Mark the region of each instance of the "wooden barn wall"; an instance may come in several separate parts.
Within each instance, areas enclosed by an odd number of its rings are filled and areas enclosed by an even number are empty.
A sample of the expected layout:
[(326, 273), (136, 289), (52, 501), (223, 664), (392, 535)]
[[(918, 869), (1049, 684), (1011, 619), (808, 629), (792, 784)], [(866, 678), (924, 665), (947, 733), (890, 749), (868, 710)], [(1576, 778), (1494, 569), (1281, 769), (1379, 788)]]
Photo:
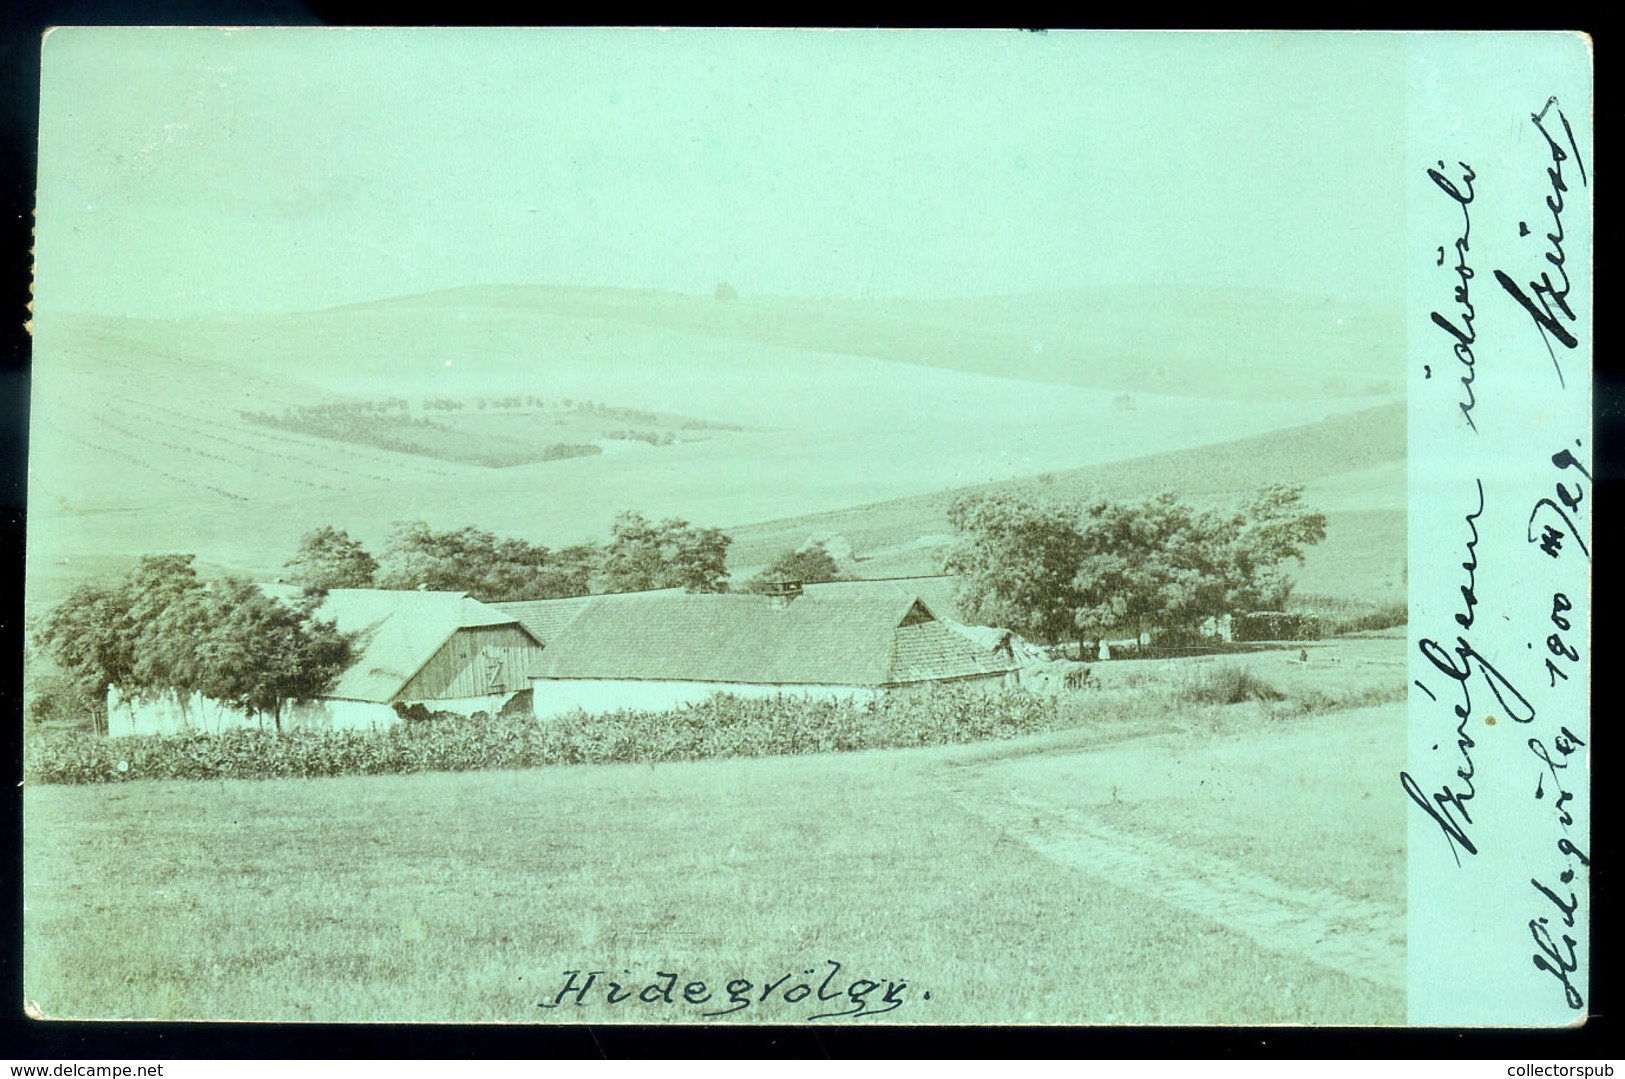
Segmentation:
[(485, 696), (490, 692), (484, 655), (489, 649), (499, 657), (501, 666), (501, 691), (509, 693), (529, 687), (529, 669), (543, 651), (526, 632), (516, 626), (467, 627), (455, 633), (397, 695), (396, 699), (407, 701), (425, 701), (448, 698), (471, 698)]

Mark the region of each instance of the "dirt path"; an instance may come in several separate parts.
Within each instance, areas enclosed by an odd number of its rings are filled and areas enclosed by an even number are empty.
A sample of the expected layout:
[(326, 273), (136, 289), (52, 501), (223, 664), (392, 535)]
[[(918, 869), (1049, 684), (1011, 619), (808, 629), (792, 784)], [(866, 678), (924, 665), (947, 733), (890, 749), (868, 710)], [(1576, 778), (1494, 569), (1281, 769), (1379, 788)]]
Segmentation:
[(1405, 984), (1406, 926), (1404, 912), (1385, 905), (1354, 900), (1328, 889), (1308, 890), (1290, 886), (1238, 864), (1168, 842), (1127, 833), (1102, 824), (1087, 806), (1046, 799), (998, 783), (982, 769), (971, 766), (943, 772), (940, 782), (962, 807), (1057, 863), (1221, 923), (1268, 950), (1287, 953), (1354, 977), (1403, 991)]

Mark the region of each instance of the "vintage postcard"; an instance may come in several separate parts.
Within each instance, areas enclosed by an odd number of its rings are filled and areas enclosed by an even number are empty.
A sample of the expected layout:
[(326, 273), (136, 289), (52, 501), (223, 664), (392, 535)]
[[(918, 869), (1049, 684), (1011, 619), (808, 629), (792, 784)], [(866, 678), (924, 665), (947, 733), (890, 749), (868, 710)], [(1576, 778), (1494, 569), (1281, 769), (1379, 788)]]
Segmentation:
[(1592, 62), (1579, 34), (1172, 33), (679, 30), (390, 30), (65, 27), (43, 40), (27, 571), (23, 991), (38, 1018), (328, 1022), (1562, 1026), (1589, 1014)]

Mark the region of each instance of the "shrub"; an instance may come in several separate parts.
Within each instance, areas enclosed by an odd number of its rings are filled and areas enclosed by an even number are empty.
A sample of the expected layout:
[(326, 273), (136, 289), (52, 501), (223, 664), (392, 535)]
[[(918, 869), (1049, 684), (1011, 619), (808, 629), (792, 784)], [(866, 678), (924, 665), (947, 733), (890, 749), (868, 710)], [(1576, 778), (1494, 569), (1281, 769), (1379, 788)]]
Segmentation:
[(61, 726), (80, 727), (97, 732), (106, 725), (106, 700), (86, 691), (82, 682), (60, 672), (54, 672), (33, 678), (30, 686), (31, 694), (26, 711), (26, 718), (29, 724), (39, 726)]
[(1316, 640), (1322, 637), (1320, 620), (1316, 615), (1297, 612), (1266, 611), (1248, 614), (1234, 620), (1233, 637), (1238, 641), (1283, 641)]
[(1344, 634), (1388, 629), (1405, 625), (1408, 620), (1408, 606), (1404, 600), (1373, 601), (1309, 594), (1293, 595), (1287, 605), (1288, 611), (1317, 618), (1322, 636), (1336, 636)]
[(34, 783), (88, 783), (143, 779), (282, 778), (529, 767), (583, 763), (646, 762), (780, 755), (935, 745), (1008, 738), (1078, 725), (1083, 718), (1063, 701), (1015, 689), (992, 693), (968, 688), (934, 687), (917, 692), (887, 696), (869, 704), (790, 697), (759, 699), (720, 694), (702, 702), (666, 711), (623, 710), (597, 716), (579, 712), (541, 723), (523, 711), (465, 717), (413, 707), (402, 710), (403, 723), (386, 731), (254, 730), (106, 738), (70, 731), (35, 731), (25, 744), (25, 777)]
[(1176, 691), (1176, 700), (1183, 704), (1201, 704), (1228, 705), (1254, 701), (1277, 701), (1283, 699), (1283, 694), (1246, 668), (1225, 664), (1218, 664), (1203, 668), (1191, 680)]

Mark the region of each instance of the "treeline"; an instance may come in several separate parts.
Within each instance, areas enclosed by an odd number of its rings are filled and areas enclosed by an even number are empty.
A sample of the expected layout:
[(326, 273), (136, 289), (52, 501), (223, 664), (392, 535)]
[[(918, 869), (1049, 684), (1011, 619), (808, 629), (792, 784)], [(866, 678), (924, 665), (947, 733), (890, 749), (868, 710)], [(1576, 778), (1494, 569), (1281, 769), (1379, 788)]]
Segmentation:
[[(243, 412), (241, 417), (256, 424), (297, 433), (376, 447), (392, 451), (499, 468), (599, 454), (604, 450), (595, 443), (553, 443), (543, 446), (488, 444), (427, 417), (412, 415), (401, 399), (384, 403), (374, 402), (311, 405), (286, 409), (281, 413)], [(425, 408), (437, 407), (434, 402), (426, 402)]]
[(1053, 643), (1077, 639), (1082, 649), (1099, 640), (1152, 633), (1164, 639), (1199, 636), (1207, 620), (1284, 607), (1293, 585), (1283, 565), (1303, 558), (1304, 549), (1325, 539), (1326, 516), (1302, 504), (1302, 487), (1271, 484), (1236, 508), (1201, 510), (1167, 493), (1135, 501), (1094, 501), (1083, 505), (1047, 503), (1010, 495), (960, 497), (950, 507), (948, 519), (959, 535), (944, 569), (960, 575), (961, 610), (972, 620), (1014, 629), (1033, 639)]
[(113, 582), (80, 585), (41, 620), (32, 639), (59, 671), (43, 673), (29, 711), (32, 721), (90, 719), (96, 731), (105, 731), (107, 690), (114, 685), (131, 697), (189, 700), (194, 692), (265, 719), (279, 731), (284, 703), (318, 698), (351, 662), (353, 640), (315, 614), (329, 588), (427, 589), (464, 592), (484, 601), (538, 599), (666, 588), (715, 593), (728, 590), (726, 557), (731, 538), (718, 529), (697, 527), (674, 517), (656, 523), (632, 511), (615, 517), (608, 542), (555, 549), (473, 528), (437, 531), (422, 522), (400, 522), (377, 558), (341, 530), (325, 526), (305, 535), (283, 578), (304, 588), (296, 603), (272, 598), (246, 577), (232, 576), (205, 582), (195, 570), (193, 554), (143, 556), (134, 570)]
[(540, 599), (677, 587), (696, 592), (719, 592), (728, 590), (727, 551), (732, 539), (719, 529), (697, 527), (676, 517), (653, 523), (638, 512), (624, 512), (614, 518), (608, 543), (576, 545), (555, 549), (471, 527), (437, 532), (422, 521), (397, 523), (377, 557), (343, 531), (327, 526), (307, 534), (286, 567), (285, 580), (314, 589), (352, 588), (459, 590), (484, 601)]
[[(241, 415), (256, 422), (283, 423), (304, 420), (329, 419), (345, 415), (409, 416), (415, 411), (452, 413), (470, 409), (485, 410), (552, 410), (581, 413), (647, 424), (663, 424), (674, 418), (650, 411), (611, 405), (596, 400), (565, 397), (549, 399), (532, 394), (514, 394), (497, 397), (456, 398), (444, 396), (421, 399), (416, 410), (409, 399), (397, 396), (359, 400), (348, 400), (286, 407), (280, 412), (243, 411)], [(691, 419), (682, 421), (684, 427), (742, 431), (742, 425)]]
[(669, 431), (663, 432), (648, 430), (618, 430), (605, 433), (602, 437), (609, 440), (634, 441), (644, 442), (652, 446), (660, 446), (671, 445), (675, 440), (675, 434)]
[(54, 692), (88, 707), (98, 731), (105, 731), (106, 692), (112, 685), (128, 696), (188, 700), (194, 692), (270, 720), (279, 731), (284, 702), (321, 696), (351, 661), (353, 639), (314, 615), (321, 595), (312, 594), (293, 604), (271, 598), (247, 578), (232, 576), (204, 583), (195, 571), (192, 555), (170, 554), (143, 557), (134, 570), (112, 583), (80, 585), (42, 620), (35, 641), (64, 672)]
[(451, 431), (431, 419), (413, 416), (404, 409), (369, 409), (355, 404), (298, 406), (279, 412), (241, 412), (242, 418), (255, 424), (296, 433), (368, 445), (395, 452), (433, 455), (434, 451), (428, 443), (412, 436), (414, 431)]
[[(696, 592), (726, 592), (732, 588), (726, 562), (732, 538), (719, 529), (698, 527), (676, 517), (654, 522), (635, 512), (622, 512), (613, 520), (609, 542), (579, 544), (555, 549), (471, 527), (438, 531), (419, 521), (396, 523), (378, 557), (342, 530), (324, 526), (305, 535), (295, 556), (285, 564), (284, 581), (313, 589), (354, 588), (458, 590), (485, 601), (540, 599), (673, 588)], [(769, 567), (736, 587), (743, 592), (761, 592), (780, 582), (818, 583), (845, 579), (844, 569), (820, 542), (781, 554)]]
[[(424, 399), (416, 410), (406, 398), (397, 397), (291, 406), (278, 411), (241, 411), (238, 416), (250, 423), (304, 435), (345, 441), (392, 451), (499, 468), (601, 454), (604, 449), (595, 442), (575, 443), (557, 442), (540, 446), (500, 439), (482, 439), (427, 414), (460, 412), (472, 406), (481, 410), (550, 409), (608, 419), (628, 421), (651, 426), (610, 430), (597, 438), (643, 442), (656, 447), (675, 444), (678, 435), (671, 428), (677, 419), (637, 409), (610, 406), (597, 401), (565, 398), (550, 401), (534, 395), (510, 395), (505, 397), (464, 399), (441, 397)], [(683, 430), (741, 431), (739, 424), (690, 419), (677, 424)]]

